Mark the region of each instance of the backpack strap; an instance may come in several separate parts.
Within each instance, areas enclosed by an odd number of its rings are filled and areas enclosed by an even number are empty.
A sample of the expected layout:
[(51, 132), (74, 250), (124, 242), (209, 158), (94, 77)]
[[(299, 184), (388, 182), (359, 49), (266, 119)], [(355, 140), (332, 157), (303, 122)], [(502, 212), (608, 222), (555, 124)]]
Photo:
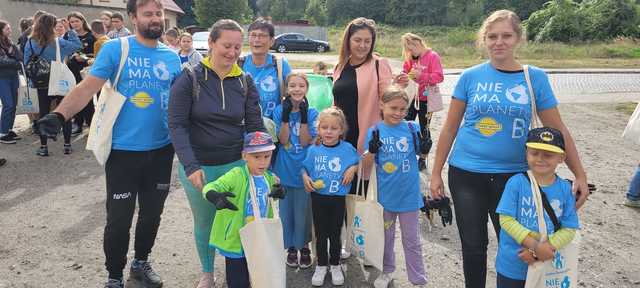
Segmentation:
[[(548, 215), (554, 226), (554, 232), (557, 232), (561, 227), (558, 219), (555, 213), (555, 212), (551, 206), (549, 201), (542, 189), (540, 186), (539, 188), (542, 200), (543, 207), (545, 211)], [(528, 173), (524, 172), (522, 172), (530, 183), (531, 183), (531, 179), (529, 177)]]
[(246, 62), (246, 56), (242, 56), (240, 57), (239, 57), (237, 61), (237, 65), (241, 68), (243, 67), (245, 62)]
[(246, 100), (248, 97), (248, 85), (247, 74), (243, 72), (240, 77), (240, 81), (243, 91), (243, 95), (245, 98)]
[(408, 121), (407, 120), (407, 124), (410, 132), (411, 133), (414, 147), (414, 152), (418, 155), (420, 155), (420, 151), (418, 145), (417, 136), (416, 136), (419, 132), (419, 130), (415, 128), (412, 122)]
[(272, 62), (275, 64), (276, 68), (277, 75), (279, 83), (280, 97), (282, 99), (284, 99), (286, 95), (284, 87), (283, 68), (283, 63), (276, 55), (272, 54)]
[(194, 102), (198, 101), (199, 97), (200, 90), (200, 86), (199, 82), (197, 78), (197, 73), (195, 72), (195, 68), (190, 65), (184, 65), (186, 66), (182, 69), (186, 70), (192, 81), (192, 96), (193, 100), (192, 101)]

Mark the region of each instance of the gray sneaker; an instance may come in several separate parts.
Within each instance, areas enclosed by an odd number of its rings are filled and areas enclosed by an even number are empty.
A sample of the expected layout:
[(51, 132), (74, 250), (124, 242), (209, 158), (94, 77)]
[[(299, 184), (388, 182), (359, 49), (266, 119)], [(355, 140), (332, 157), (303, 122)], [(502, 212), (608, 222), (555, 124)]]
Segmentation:
[(625, 200), (624, 205), (629, 207), (636, 208), (640, 208), (640, 199), (638, 200), (634, 200), (626, 199), (626, 202)]
[(118, 279), (111, 279), (110, 277), (104, 287), (105, 288), (124, 288), (124, 283), (122, 280)]
[(161, 278), (153, 269), (148, 261), (142, 261), (134, 260), (134, 263), (132, 263), (130, 271), (130, 277), (138, 281), (143, 283), (144, 287), (151, 288), (158, 288), (162, 287), (163, 283)]

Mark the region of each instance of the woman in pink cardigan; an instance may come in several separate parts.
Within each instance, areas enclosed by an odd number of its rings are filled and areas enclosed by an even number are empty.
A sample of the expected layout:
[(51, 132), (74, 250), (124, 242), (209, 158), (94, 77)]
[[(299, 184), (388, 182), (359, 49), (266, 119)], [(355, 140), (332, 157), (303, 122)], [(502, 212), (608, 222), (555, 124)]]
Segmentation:
[(373, 53), (376, 38), (375, 21), (360, 17), (351, 21), (344, 30), (342, 45), (340, 49), (339, 61), (333, 73), (334, 84), (333, 89), (334, 105), (343, 110), (348, 124), (348, 131), (345, 139), (356, 148), (361, 155), (364, 151), (363, 146), (367, 130), (381, 119), (380, 115), (379, 100), (385, 89), (392, 84), (393, 79), (391, 67), (386, 59), (379, 57)]

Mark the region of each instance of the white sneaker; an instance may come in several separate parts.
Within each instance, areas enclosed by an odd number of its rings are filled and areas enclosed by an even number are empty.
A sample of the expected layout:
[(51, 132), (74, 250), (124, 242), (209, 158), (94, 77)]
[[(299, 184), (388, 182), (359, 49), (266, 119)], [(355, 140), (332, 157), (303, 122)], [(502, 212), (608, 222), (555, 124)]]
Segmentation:
[(331, 264), (330, 269), (332, 280), (332, 284), (335, 286), (340, 286), (344, 284), (344, 276), (343, 274), (341, 265), (332, 265)]
[(389, 285), (393, 280), (391, 273), (382, 273), (374, 282), (374, 287), (377, 288), (387, 288)]
[(323, 286), (324, 284), (324, 280), (326, 276), (327, 272), (327, 266), (316, 266), (316, 268), (311, 281), (313, 286)]
[(351, 254), (345, 247), (342, 247), (340, 257), (343, 261), (344, 260), (350, 258)]

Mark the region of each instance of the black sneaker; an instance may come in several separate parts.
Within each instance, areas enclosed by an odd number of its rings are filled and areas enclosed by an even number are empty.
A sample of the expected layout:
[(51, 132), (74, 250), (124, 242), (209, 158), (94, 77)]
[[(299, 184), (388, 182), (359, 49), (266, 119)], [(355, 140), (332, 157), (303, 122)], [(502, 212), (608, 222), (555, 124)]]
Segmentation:
[(305, 269), (310, 267), (312, 263), (311, 253), (310, 249), (306, 248), (302, 248), (300, 251), (300, 255), (299, 266), (301, 269)]
[(49, 156), (48, 151), (48, 147), (46, 146), (42, 146), (37, 150), (36, 154), (39, 156), (40, 156), (44, 157)]
[(9, 134), (3, 135), (5, 136), (0, 137), (0, 143), (7, 144), (14, 144), (16, 143), (16, 139)]
[(109, 278), (104, 287), (105, 288), (124, 288), (124, 282), (120, 279), (113, 279)]
[(148, 261), (144, 261), (134, 260), (131, 266), (130, 271), (130, 277), (131, 277), (143, 283), (144, 287), (151, 288), (158, 288), (162, 287), (163, 283), (161, 278), (153, 269)]
[(82, 133), (82, 126), (80, 126), (73, 124), (73, 126), (72, 130), (71, 135), (74, 136), (78, 135)]
[(288, 250), (286, 262), (286, 265), (290, 267), (297, 267), (298, 265), (298, 252), (295, 248), (291, 247), (287, 249)]
[(71, 154), (72, 153), (72, 149), (71, 144), (64, 144), (64, 154), (67, 155)]
[(419, 170), (420, 171), (424, 171), (426, 168), (426, 159), (424, 158), (419, 158), (418, 162)]
[(7, 160), (3, 158), (0, 158), (0, 167), (4, 166), (7, 162)]
[(22, 139), (21, 136), (20, 136), (13, 131), (9, 131), (7, 134), (7, 135), (11, 135), (12, 136), (14, 140), (20, 140)]

